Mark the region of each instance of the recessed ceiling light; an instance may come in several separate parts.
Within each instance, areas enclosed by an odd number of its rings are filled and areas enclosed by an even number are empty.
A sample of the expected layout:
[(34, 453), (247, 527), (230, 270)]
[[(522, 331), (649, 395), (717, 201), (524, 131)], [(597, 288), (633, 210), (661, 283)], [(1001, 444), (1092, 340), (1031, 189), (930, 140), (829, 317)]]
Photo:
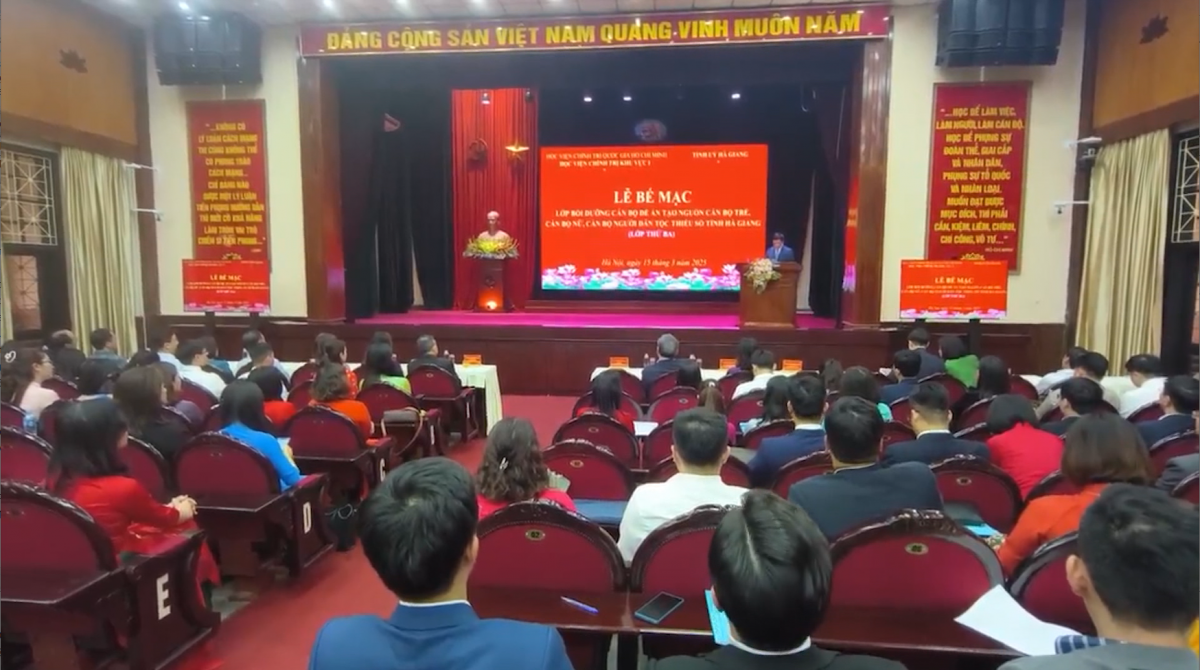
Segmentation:
[(328, 10), (335, 10), (335, 0), (323, 0), (322, 4), (323, 4), (324, 8)]
[(629, 102), (633, 99), (631, 95), (626, 94), (622, 97), (625, 102)]
[(592, 102), (593, 98), (590, 94), (585, 94), (583, 97), (583, 102), (588, 103)]
[(731, 99), (736, 100), (740, 100), (741, 96), (740, 92), (733, 92), (731, 95)]
[(189, 12), (191, 11), (190, 7), (187, 2), (181, 0), (178, 4), (179, 9), (184, 12)]

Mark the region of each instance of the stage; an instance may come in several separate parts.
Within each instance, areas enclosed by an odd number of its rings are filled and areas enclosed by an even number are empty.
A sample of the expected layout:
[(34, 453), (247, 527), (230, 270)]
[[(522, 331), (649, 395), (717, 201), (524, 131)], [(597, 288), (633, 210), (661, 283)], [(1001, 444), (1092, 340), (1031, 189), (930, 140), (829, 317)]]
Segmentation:
[[(377, 326), (383, 329), (411, 326), (449, 327), (454, 326), (472, 327), (533, 326), (550, 329), (641, 329), (652, 328), (673, 331), (713, 330), (738, 331), (738, 318), (736, 314), (683, 313), (671, 314), (639, 312), (615, 313), (580, 312), (491, 312), (415, 310), (405, 314), (383, 314), (371, 318), (357, 320), (355, 324)], [(795, 318), (795, 328), (802, 330), (836, 328), (836, 320), (798, 313)]]

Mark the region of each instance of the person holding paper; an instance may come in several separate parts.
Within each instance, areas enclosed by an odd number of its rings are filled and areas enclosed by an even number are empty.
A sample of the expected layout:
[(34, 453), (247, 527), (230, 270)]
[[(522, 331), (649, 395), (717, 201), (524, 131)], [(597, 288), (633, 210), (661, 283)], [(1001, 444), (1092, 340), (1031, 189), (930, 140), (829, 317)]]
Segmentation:
[(699, 657), (670, 657), (647, 666), (654, 670), (754, 670), (758, 669), (831, 670), (903, 670), (903, 664), (869, 656), (846, 655), (816, 647), (810, 638), (823, 618), (831, 596), (832, 566), (828, 543), (812, 520), (803, 511), (770, 492), (756, 489), (746, 494), (742, 508), (728, 511), (715, 531), (707, 555), (712, 584), (710, 611), (714, 632), (727, 630), (728, 638), (715, 640), (725, 646)]
[(1189, 635), (1200, 612), (1200, 553), (1199, 549), (1200, 521), (1195, 508), (1172, 499), (1164, 492), (1149, 487), (1115, 484), (1106, 488), (1086, 510), (1079, 523), (1077, 554), (1067, 558), (1066, 577), (1071, 590), (1082, 599), (1100, 637), (1062, 636), (1055, 641), (1056, 655), (1030, 657), (1008, 662), (1000, 670), (1196, 670), (1199, 660), (1189, 644)]

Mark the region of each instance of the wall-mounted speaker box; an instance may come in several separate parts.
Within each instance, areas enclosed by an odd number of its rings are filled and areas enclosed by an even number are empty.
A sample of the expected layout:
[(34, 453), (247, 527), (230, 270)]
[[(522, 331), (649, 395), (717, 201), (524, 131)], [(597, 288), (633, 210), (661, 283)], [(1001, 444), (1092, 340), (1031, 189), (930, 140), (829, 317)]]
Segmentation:
[(1052, 65), (1056, 63), (1062, 34), (1065, 0), (941, 0), (938, 10), (938, 25), (936, 65), (946, 67), (1011, 66), (1028, 65)]
[(154, 52), (160, 85), (174, 85), (260, 84), (262, 80), (261, 63), (261, 28), (239, 13), (215, 13), (205, 16), (164, 15), (156, 19), (153, 28)]

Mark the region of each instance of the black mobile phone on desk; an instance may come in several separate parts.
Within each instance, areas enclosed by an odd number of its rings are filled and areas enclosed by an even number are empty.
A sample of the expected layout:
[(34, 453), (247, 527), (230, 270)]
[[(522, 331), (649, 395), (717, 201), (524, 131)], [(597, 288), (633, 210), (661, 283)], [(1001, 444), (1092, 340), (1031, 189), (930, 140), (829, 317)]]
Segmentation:
[(685, 601), (681, 598), (664, 592), (660, 592), (634, 612), (634, 617), (652, 624), (658, 625)]

